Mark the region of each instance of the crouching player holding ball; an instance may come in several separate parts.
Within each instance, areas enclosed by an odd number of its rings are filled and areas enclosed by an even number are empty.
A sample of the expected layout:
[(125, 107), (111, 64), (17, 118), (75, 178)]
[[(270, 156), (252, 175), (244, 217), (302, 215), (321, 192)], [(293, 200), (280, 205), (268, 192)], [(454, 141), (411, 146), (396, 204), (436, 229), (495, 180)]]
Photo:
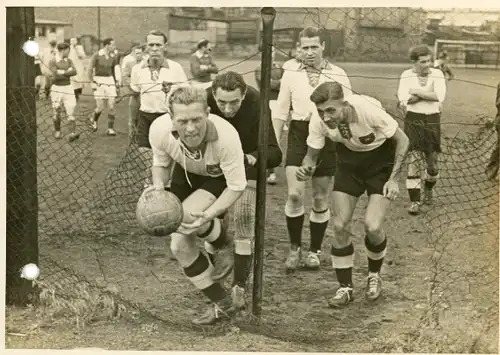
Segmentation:
[(193, 320), (194, 324), (203, 325), (212, 324), (223, 318), (227, 318), (235, 314), (236, 310), (229, 294), (218, 281), (226, 276), (232, 269), (227, 267), (228, 262), (232, 267), (232, 259), (226, 262), (216, 258), (214, 267), (209, 260), (198, 248), (196, 238), (201, 238), (218, 249), (229, 247), (231, 253), (221, 253), (222, 256), (232, 255), (232, 244), (227, 237), (219, 217), (225, 213), (241, 196), (247, 185), (244, 161), (244, 155), (238, 133), (232, 125), (218, 116), (210, 114), (205, 88), (185, 85), (173, 87), (168, 99), (169, 113), (159, 117), (151, 125), (149, 137), (153, 155), (152, 177), (153, 185), (147, 189), (163, 190), (170, 183), (170, 192), (177, 196), (182, 203), (184, 214), (183, 223), (176, 232), (171, 234), (171, 250), (188, 278), (213, 304), (203, 315)]
[(370, 97), (362, 95), (354, 95), (344, 98), (342, 86), (335, 82), (325, 82), (317, 87), (309, 98), (316, 105), (317, 113), (312, 116), (309, 127), (309, 134), (307, 140), (308, 150), (296, 177), (303, 181), (311, 177), (317, 164), (317, 158), (327, 139), (340, 143), (337, 147), (337, 168), (332, 197), (334, 209), (333, 225), (335, 235), (331, 250), (332, 262), (340, 287), (329, 301), (329, 306), (335, 308), (345, 306), (353, 300), (352, 270), (354, 262), (354, 248), (347, 229), (359, 198), (365, 191), (369, 197), (365, 213), (365, 243), (368, 259), (368, 276), (366, 290), (366, 298), (371, 301), (377, 300), (381, 292), (381, 282), (380, 273), (387, 246), (387, 241), (381, 227), (391, 200), (395, 199), (399, 192), (398, 182), (401, 177), (401, 167), (406, 156), (409, 144), (408, 138), (395, 121), (383, 108), (380, 102)]

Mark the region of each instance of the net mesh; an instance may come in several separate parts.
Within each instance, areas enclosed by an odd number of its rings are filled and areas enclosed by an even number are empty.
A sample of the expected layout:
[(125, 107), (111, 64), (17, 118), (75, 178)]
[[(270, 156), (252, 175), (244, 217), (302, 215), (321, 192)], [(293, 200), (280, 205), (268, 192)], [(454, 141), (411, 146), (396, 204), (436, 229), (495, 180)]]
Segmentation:
[[(39, 209), (38, 213), (41, 283), (63, 298), (78, 298), (90, 288), (112, 301), (111, 313), (115, 316), (124, 310), (135, 309), (177, 329), (200, 330), (190, 326), (187, 318), (196, 314), (204, 304), (204, 298), (187, 280), (170, 253), (167, 240), (144, 235), (135, 221), (135, 206), (149, 176), (148, 161), (127, 137), (128, 99), (124, 95), (117, 102), (117, 138), (104, 135), (106, 114), (102, 115), (99, 131), (94, 133), (89, 124), (95, 105), (91, 89), (86, 85), (75, 114), (80, 139), (71, 143), (67, 141), (68, 127), (63, 118), (62, 139), (54, 138), (53, 113), (50, 101), (31, 87), (19, 88), (24, 93), (23, 100), (36, 101), (37, 139), (36, 143)], [(487, 180), (485, 172), (491, 153), (497, 145), (497, 135), (491, 124), (495, 113), (494, 101), (496, 84), (490, 71), (461, 71), (457, 69), (455, 80), (448, 83), (448, 97), (443, 116), (442, 152), (439, 156), (439, 179), (435, 189), (434, 205), (426, 208), (419, 218), (410, 218), (405, 211), (408, 203), (404, 188), (386, 222), (392, 248), (387, 257), (387, 296), (391, 301), (383, 307), (397, 309), (409, 309), (408, 327), (419, 330), (420, 340), (428, 336), (422, 329), (451, 326), (457, 319), (477, 325), (482, 331), (498, 325), (498, 180)], [(375, 337), (375, 331), (369, 324), (379, 324), (386, 310), (360, 306), (356, 314), (324, 312), (325, 298), (332, 295), (334, 273), (328, 265), (320, 273), (293, 281), (287, 280), (281, 271), (288, 247), (282, 211), (286, 194), (284, 185), (268, 190), (266, 252), (264, 279), (263, 318), (257, 327), (249, 318), (237, 324), (241, 329), (297, 343), (314, 345), (316, 349), (325, 349), (334, 337), (345, 340), (374, 337), (369, 351), (403, 350), (418, 351), (435, 351), (429, 344), (416, 348), (405, 343)], [(346, 40), (333, 57), (350, 77), (354, 91), (376, 97), (396, 119), (404, 124), (404, 118), (397, 109), (394, 97), (400, 74), (408, 65), (341, 63), (342, 58), (354, 58), (364, 62), (407, 61), (409, 46), (422, 42), (426, 26), (417, 10), (382, 8), (347, 9), (303, 9), (303, 24), (317, 26), (329, 34), (341, 29)], [(243, 74), (248, 83), (253, 85), (253, 72), (260, 64), (255, 53), (244, 60), (228, 62), (220, 71), (233, 70)], [(353, 226), (355, 242), (362, 243), (362, 207), (367, 205), (363, 196), (354, 217)], [(354, 267), (354, 282), (363, 285), (365, 266)], [(290, 48), (280, 47), (280, 42), (274, 43), (277, 53), (288, 59)], [(202, 332), (213, 335), (228, 332), (222, 325)], [(405, 310), (395, 314), (396, 322), (404, 320)], [(10, 151), (19, 142), (7, 140)], [(18, 122), (17, 130), (27, 130), (22, 121)], [(466, 344), (469, 348), (476, 338), (469, 336)], [(13, 110), (22, 103), (11, 103), (8, 107)], [(360, 248), (355, 257), (365, 257)], [(23, 197), (19, 196), (13, 199), (23, 204)], [(335, 327), (324, 328), (334, 320)], [(440, 348), (453, 349), (452, 344)]]

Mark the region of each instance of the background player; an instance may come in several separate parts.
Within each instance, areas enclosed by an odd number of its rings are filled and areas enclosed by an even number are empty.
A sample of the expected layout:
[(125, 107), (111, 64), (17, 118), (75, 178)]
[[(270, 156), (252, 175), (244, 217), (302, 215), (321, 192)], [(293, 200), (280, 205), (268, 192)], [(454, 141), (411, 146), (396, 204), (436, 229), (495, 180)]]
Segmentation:
[(66, 43), (60, 43), (56, 45), (57, 51), (55, 58), (49, 62), (49, 69), (52, 74), (52, 83), (50, 93), (54, 115), (53, 119), (55, 132), (54, 135), (57, 139), (61, 138), (61, 111), (63, 106), (66, 111), (70, 125), (70, 131), (69, 142), (72, 142), (79, 138), (79, 134), (76, 133), (76, 123), (74, 113), (76, 106), (76, 100), (73, 88), (70, 78), (76, 75), (77, 71), (72, 61), (68, 57), (70, 49), (70, 45)]
[(187, 77), (181, 65), (178, 63), (165, 57), (166, 50), (166, 46), (168, 42), (167, 37), (163, 32), (154, 30), (146, 35), (147, 60), (135, 65), (132, 69), (130, 87), (139, 98), (140, 106), (137, 121), (136, 133), (134, 139), (139, 147), (139, 151), (146, 160), (146, 164), (150, 166), (152, 159), (151, 146), (148, 138), (149, 136), (150, 127), (154, 120), (168, 112), (168, 108), (167, 95), (172, 84), (177, 83), (187, 82)]
[(115, 102), (117, 95), (117, 89), (121, 84), (121, 73), (118, 55), (117, 54), (115, 42), (112, 38), (107, 38), (103, 40), (103, 48), (93, 55), (90, 61), (88, 72), (89, 80), (92, 84), (94, 91), (94, 97), (96, 101), (96, 107), (91, 122), (93, 130), (97, 131), (98, 127), (97, 123), (107, 102), (108, 110), (108, 127), (106, 134), (113, 137), (117, 134), (114, 129), (115, 115)]
[[(275, 47), (272, 47), (272, 67), (271, 71), (270, 92), (270, 97), (269, 106), (271, 111), (271, 115), (273, 126), (275, 123), (280, 121), (272, 117), (277, 111), (276, 107), (277, 103), (277, 99), (281, 83), (281, 79), (283, 75), (283, 70), (280, 64), (275, 61), (275, 54), (276, 52)], [(269, 169), (269, 174), (267, 182), (272, 185), (276, 184), (277, 177), (274, 168)], [(255, 79), (260, 91), (261, 89), (261, 66), (258, 66), (255, 71)], [(280, 142), (276, 136), (278, 144)]]
[[(260, 119), (260, 94), (256, 89), (246, 84), (242, 75), (231, 71), (216, 75), (211, 87), (207, 89), (207, 95), (210, 112), (227, 120), (238, 132), (245, 155), (247, 186), (242, 196), (235, 204), (232, 209), (232, 213), (227, 218), (232, 217), (235, 232), (234, 243), (234, 273), (232, 293), (233, 301), (236, 307), (241, 308), (245, 307), (245, 289), (251, 270), (253, 245), (255, 234), (255, 212), (258, 146)], [(282, 160), (282, 154), (273, 129), (270, 123), (268, 135), (268, 155), (267, 168), (273, 168), (279, 166)], [(209, 254), (220, 253), (219, 249), (206, 242), (206, 249)], [(216, 268), (219, 261), (215, 260)]]
[(496, 117), (494, 122), (494, 126), (497, 134), (497, 143), (491, 154), (486, 170), (486, 173), (489, 180), (493, 180), (497, 175), (499, 170), (500, 152), (500, 81), (497, 86), (496, 99), (496, 106), (497, 112)]
[(212, 74), (217, 74), (219, 70), (217, 66), (214, 62), (211, 54), (212, 50), (211, 43), (206, 39), (197, 42), (197, 49), (190, 57), (190, 68), (192, 77), (194, 82), (203, 84), (211, 82), (212, 78)]
[(381, 283), (380, 272), (387, 247), (387, 240), (381, 227), (391, 200), (397, 197), (399, 190), (398, 184), (404, 159), (407, 153), (409, 142), (408, 138), (398, 126), (398, 122), (388, 114), (377, 100), (363, 95), (354, 95), (344, 98), (342, 86), (338, 83), (326, 82), (316, 88), (310, 98), (316, 105), (317, 111), (311, 119), (309, 135), (307, 139), (308, 151), (301, 168), (297, 172), (298, 180), (304, 180), (312, 176), (321, 150), (325, 145), (326, 140), (332, 140), (339, 143), (337, 148), (338, 160), (332, 197), (334, 212), (333, 223), (335, 234), (331, 250), (333, 264), (340, 287), (329, 301), (330, 307), (340, 307), (346, 305), (353, 300), (352, 270), (354, 259), (354, 249), (347, 228), (352, 218), (359, 197), (366, 191), (369, 197), (365, 213), (365, 243), (368, 259), (368, 276), (365, 295), (369, 301), (377, 300), (381, 292)]
[[(140, 44), (135, 44), (131, 49), (131, 53), (124, 57), (122, 64), (122, 76), (123, 86), (126, 92), (130, 93), (131, 76), (132, 68), (143, 61), (144, 48), (146, 47)], [(139, 95), (131, 94), (129, 98), (129, 120), (128, 124), (129, 130), (129, 137), (131, 140), (136, 130), (137, 122), (137, 118), (140, 106), (140, 99)]]
[[(316, 108), (309, 98), (313, 90), (321, 83), (327, 81), (337, 81), (343, 85), (347, 97), (351, 92), (351, 84), (344, 70), (324, 60), (323, 55), (325, 43), (320, 36), (320, 29), (313, 27), (307, 27), (299, 35), (301, 57), (303, 62), (296, 71), (285, 70), (281, 82), (276, 114), (272, 114), (275, 118), (282, 121), (277, 124), (278, 137), (281, 137), (281, 129), (287, 120), (292, 106), (292, 115), (288, 135), (288, 140), (285, 165), (288, 193), (285, 209), (286, 222), (291, 244), (289, 255), (285, 263), (286, 271), (295, 271), (299, 266), (301, 261), (302, 233), (305, 212), (304, 203), (305, 183), (297, 180), (296, 173), (307, 151), (307, 146), (306, 142), (309, 131), (309, 121)], [(335, 144), (331, 141), (327, 141), (322, 151), (312, 179), (312, 210), (309, 217), (311, 240), (309, 253), (305, 261), (305, 267), (316, 270), (320, 265), (319, 257), (324, 236), (330, 216), (329, 203), (329, 196), (332, 189), (333, 176), (335, 172), (336, 157)]]
[(227, 237), (222, 231), (219, 217), (241, 197), (247, 183), (245, 176), (244, 156), (238, 133), (233, 126), (220, 117), (210, 114), (205, 89), (191, 85), (187, 86), (174, 87), (169, 98), (169, 111), (172, 116), (166, 115), (160, 117), (152, 123), (149, 136), (153, 153), (152, 181), (154, 189), (164, 189), (168, 184), (171, 176), (170, 190), (182, 201), (184, 210), (184, 222), (177, 232), (171, 235), (171, 251), (190, 280), (214, 304), (201, 316), (192, 321), (196, 324), (211, 324), (233, 313), (234, 309), (231, 298), (220, 283), (214, 282), (213, 267), (205, 255), (201, 253), (197, 246), (197, 235), (209, 241), (216, 247), (227, 243)]
[(408, 168), (406, 184), (411, 204), (407, 212), (414, 215), (419, 214), (421, 209), (421, 175), (420, 162), (425, 160), (424, 183), (424, 204), (432, 204), (433, 196), (433, 188), (437, 182), (439, 170), (438, 165), (438, 155), (441, 151), (441, 136), (440, 117), (442, 104), (446, 95), (446, 84), (444, 76), (440, 70), (431, 68), (431, 51), (427, 46), (423, 45), (411, 49), (410, 58), (413, 63), (413, 68), (404, 71), (401, 75), (397, 94), (400, 108), (405, 112), (405, 118), (404, 131), (410, 140), (410, 152), (408, 158)]

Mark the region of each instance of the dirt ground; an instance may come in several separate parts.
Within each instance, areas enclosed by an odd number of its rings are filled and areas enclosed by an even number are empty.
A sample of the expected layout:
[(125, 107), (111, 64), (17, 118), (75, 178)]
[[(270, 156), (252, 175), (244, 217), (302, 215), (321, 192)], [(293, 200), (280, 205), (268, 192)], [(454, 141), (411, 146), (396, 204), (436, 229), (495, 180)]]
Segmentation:
[[(47, 348), (100, 347), (112, 350), (306, 351), (345, 352), (498, 352), (498, 181), (487, 182), (482, 174), (495, 138), (491, 135), (479, 140), (466, 135), (477, 128), (473, 124), (479, 116), (493, 117), (495, 89), (499, 76), (497, 71), (456, 69), (456, 80), (449, 83), (443, 118), (443, 153), (441, 157), (441, 179), (436, 188), (436, 205), (421, 216), (411, 217), (406, 213), (407, 199), (402, 181), (402, 197), (392, 205), (384, 225), (389, 243), (383, 271), (383, 297), (374, 304), (365, 303), (363, 296), (367, 266), (363, 237), (363, 212), (367, 198), (361, 197), (352, 222), (355, 250), (354, 284), (355, 300), (348, 308), (341, 310), (328, 309), (326, 299), (334, 294), (336, 281), (329, 257), (332, 229), (328, 229), (323, 247), (322, 266), (318, 272), (302, 271), (286, 276), (283, 265), (288, 251), (288, 240), (283, 212), (286, 190), (283, 168), (278, 169), (279, 185), (267, 187), (264, 283), (261, 323), (254, 324), (246, 313), (232, 323), (209, 329), (192, 328), (189, 319), (207, 305), (202, 295), (186, 280), (176, 262), (169, 258), (167, 240), (145, 236), (134, 222), (134, 205), (140, 193), (145, 172), (136, 153), (127, 143), (127, 100), (123, 100), (117, 107), (117, 138), (104, 136), (106, 121), (101, 117), (99, 132), (93, 135), (86, 126), (94, 101), (89, 97), (85, 97), (77, 119), (82, 135), (79, 141), (71, 145), (64, 141), (55, 141), (51, 135), (49, 102), (39, 101), (39, 132), (40, 264), (43, 280), (49, 285), (61, 285), (69, 293), (76, 282), (88, 282), (115, 295), (127, 310), (123, 318), (93, 322), (81, 330), (33, 310), (7, 309), (6, 348)], [(395, 113), (395, 96), (402, 65), (340, 63), (350, 77), (354, 91), (378, 98), (391, 113)], [(244, 73), (248, 83), (254, 86), (253, 69), (260, 63), (249, 61), (232, 66), (231, 61), (219, 61), (220, 67)], [(435, 329), (426, 323), (431, 313), (437, 315), (440, 324)], [(303, 239), (307, 245), (309, 238), (306, 220)], [(429, 300), (429, 288), (434, 288), (433, 297)], [(306, 209), (310, 207), (310, 198), (306, 198)], [(466, 141), (458, 143), (457, 136)]]

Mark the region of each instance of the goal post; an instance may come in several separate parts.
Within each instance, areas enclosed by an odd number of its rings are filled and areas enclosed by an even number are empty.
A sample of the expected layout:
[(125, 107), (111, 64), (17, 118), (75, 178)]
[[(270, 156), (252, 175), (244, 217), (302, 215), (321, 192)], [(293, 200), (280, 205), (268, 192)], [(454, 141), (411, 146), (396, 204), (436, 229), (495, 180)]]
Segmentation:
[(437, 59), (439, 54), (444, 51), (446, 51), (448, 55), (448, 64), (459, 67), (486, 68), (491, 68), (496, 69), (500, 68), (500, 41), (483, 41), (461, 40), (456, 40), (436, 39), (434, 43), (434, 58)]

